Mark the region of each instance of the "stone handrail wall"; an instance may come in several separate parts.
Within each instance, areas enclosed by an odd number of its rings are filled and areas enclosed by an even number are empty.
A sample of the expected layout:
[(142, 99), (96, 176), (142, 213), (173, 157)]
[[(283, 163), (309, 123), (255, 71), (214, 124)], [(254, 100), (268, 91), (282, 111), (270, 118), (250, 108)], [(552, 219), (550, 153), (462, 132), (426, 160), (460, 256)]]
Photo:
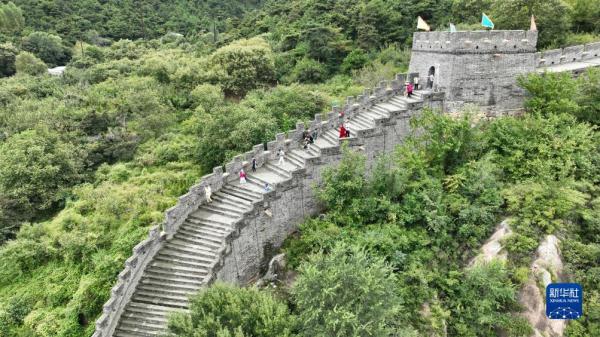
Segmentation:
[[(238, 178), (237, 174), (242, 167), (249, 172), (251, 165), (251, 158), (255, 158), (259, 167), (267, 161), (275, 158), (277, 149), (282, 148), (288, 151), (300, 147), (300, 143), (303, 133), (306, 129), (315, 130), (320, 134), (338, 126), (340, 122), (340, 111), (347, 118), (351, 118), (360, 112), (388, 99), (394, 95), (403, 93), (405, 81), (414, 79), (419, 74), (398, 74), (392, 81), (381, 81), (378, 86), (371, 90), (366, 89), (363, 94), (355, 97), (348, 97), (345, 105), (341, 107), (333, 106), (332, 111), (324, 115), (316, 114), (314, 120), (306, 124), (302, 122), (297, 122), (296, 129), (283, 133), (278, 133), (275, 140), (264, 144), (255, 145), (251, 150), (235, 157), (229, 162), (224, 165), (225, 169), (221, 166), (215, 167), (212, 173), (202, 177), (199, 182), (191, 187), (187, 193), (179, 197), (177, 204), (166, 211), (164, 220), (160, 227), (156, 226), (151, 229), (147, 238), (134, 247), (132, 256), (126, 260), (124, 269), (118, 276), (117, 284), (111, 289), (111, 297), (103, 307), (103, 312), (96, 322), (96, 329), (92, 337), (111, 337), (118, 323), (120, 316), (136, 288), (145, 269), (165, 242), (173, 236), (187, 217), (201, 205), (206, 203), (204, 190), (205, 186), (210, 186), (213, 192), (219, 191), (223, 185)], [(206, 282), (210, 283), (220, 269), (218, 260), (213, 267), (213, 273), (207, 277)], [(228, 247), (224, 246), (221, 250), (221, 256), (226, 255)], [(358, 131), (356, 135), (360, 137), (362, 132)]]
[(537, 68), (555, 65), (583, 61), (600, 57), (600, 42), (595, 42), (582, 45), (572, 46), (559, 49), (549, 50), (536, 53), (535, 62)]

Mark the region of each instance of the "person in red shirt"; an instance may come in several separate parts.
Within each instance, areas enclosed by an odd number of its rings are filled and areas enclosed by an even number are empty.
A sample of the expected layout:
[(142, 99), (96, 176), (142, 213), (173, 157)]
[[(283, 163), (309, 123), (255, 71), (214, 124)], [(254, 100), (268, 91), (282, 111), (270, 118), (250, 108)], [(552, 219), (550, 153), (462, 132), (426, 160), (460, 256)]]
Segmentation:
[(340, 138), (345, 138), (346, 136), (346, 129), (343, 124), (342, 124), (340, 128), (339, 137)]
[(414, 88), (412, 83), (407, 83), (406, 87), (407, 93), (407, 97), (411, 97), (413, 93), (413, 90)]

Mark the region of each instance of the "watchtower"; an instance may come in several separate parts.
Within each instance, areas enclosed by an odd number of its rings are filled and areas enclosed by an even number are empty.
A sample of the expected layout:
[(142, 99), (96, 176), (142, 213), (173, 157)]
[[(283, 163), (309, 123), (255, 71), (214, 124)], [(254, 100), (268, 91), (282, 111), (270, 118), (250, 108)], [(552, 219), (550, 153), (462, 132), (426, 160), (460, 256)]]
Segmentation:
[[(446, 92), (445, 110), (451, 112), (459, 111), (465, 103), (474, 103), (491, 112), (504, 112), (522, 108), (524, 91), (517, 86), (517, 76), (532, 72), (536, 70), (536, 55), (537, 32), (533, 31), (471, 31), (469, 32), (414, 32), (411, 59), (409, 69), (410, 73), (419, 73), (419, 83), (421, 87), (431, 86), (436, 90)], [(433, 83), (428, 79), (433, 73)]]

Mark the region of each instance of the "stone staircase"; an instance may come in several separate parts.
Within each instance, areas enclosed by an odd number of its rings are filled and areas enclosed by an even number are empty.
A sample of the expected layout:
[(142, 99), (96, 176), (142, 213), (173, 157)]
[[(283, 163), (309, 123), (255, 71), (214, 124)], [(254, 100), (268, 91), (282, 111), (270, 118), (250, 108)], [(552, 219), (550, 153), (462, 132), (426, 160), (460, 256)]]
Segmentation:
[[(286, 153), (284, 165), (279, 166), (276, 160), (268, 161), (254, 172), (247, 172), (247, 183), (241, 184), (236, 180), (223, 186), (220, 190), (212, 195), (212, 203), (201, 205), (187, 217), (172, 238), (165, 243), (145, 269), (129, 303), (125, 307), (113, 336), (120, 337), (143, 337), (159, 336), (164, 333), (168, 318), (168, 314), (174, 311), (185, 311), (188, 307), (188, 297), (196, 292), (207, 283), (211, 267), (218, 258), (218, 250), (223, 246), (227, 236), (233, 231), (233, 225), (254, 208), (255, 203), (261, 201), (267, 192), (264, 187), (267, 183), (272, 189), (277, 188), (277, 184), (292, 178), (292, 172), (304, 168), (307, 159), (319, 157), (322, 149), (339, 146), (338, 130), (330, 129), (317, 136), (316, 142), (305, 149), (294, 149)], [(375, 120), (388, 117), (390, 111), (405, 109), (407, 102), (421, 102), (421, 94), (417, 91), (415, 96), (410, 99), (400, 96), (392, 97), (388, 102), (376, 104), (368, 110), (361, 112), (345, 122), (345, 126), (351, 131), (351, 138), (356, 137), (357, 131), (375, 128)]]

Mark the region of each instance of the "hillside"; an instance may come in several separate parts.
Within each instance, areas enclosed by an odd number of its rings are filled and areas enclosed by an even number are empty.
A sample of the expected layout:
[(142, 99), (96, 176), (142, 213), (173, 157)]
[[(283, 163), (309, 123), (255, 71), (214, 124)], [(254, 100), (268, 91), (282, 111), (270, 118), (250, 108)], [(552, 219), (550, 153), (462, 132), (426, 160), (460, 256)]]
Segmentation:
[[(600, 16), (598, 1), (531, 1), (523, 8), (519, 1), (381, 0), (345, 1), (193, 1), (1, 0), (0, 5), (0, 305), (0, 336), (90, 336), (118, 275), (134, 247), (198, 178), (255, 144), (271, 141), (277, 132), (294, 128), (297, 120), (306, 121), (396, 73), (407, 70), (415, 18), (420, 14), (435, 28), (444, 29), (450, 21), (465, 29), (476, 29), (481, 10), (491, 15), (500, 29), (528, 28), (530, 11), (536, 14), (542, 47), (555, 47), (598, 39)], [(591, 72), (577, 81), (566, 77), (533, 77), (522, 83), (533, 94), (526, 117), (479, 123), (466, 119), (456, 120), (428, 115), (420, 122), (427, 130), (425, 147), (417, 138), (388, 159), (390, 164), (371, 179), (364, 176), (361, 157), (349, 157), (340, 170), (332, 169), (320, 201), (329, 209), (323, 219), (308, 220), (302, 227), (302, 235), (286, 244), (292, 271), (302, 274), (297, 288), (284, 289), (274, 300), (267, 292), (251, 293), (278, 309), (290, 335), (297, 334), (315, 304), (298, 302), (298, 298), (319, 298), (321, 291), (310, 293), (310, 272), (330, 272), (331, 265), (345, 265), (344, 273), (375, 283), (385, 277), (388, 287), (380, 298), (403, 304), (393, 312), (373, 312), (385, 333), (390, 328), (389, 319), (406, 323), (405, 336), (445, 331), (452, 336), (486, 336), (497, 328), (507, 329), (518, 308), (514, 296), (527, 273), (526, 269), (543, 233), (554, 233), (564, 238), (563, 250), (569, 275), (586, 286), (586, 311), (598, 311), (598, 185), (598, 72)], [(510, 264), (469, 271), (464, 267), (502, 218), (512, 217), (516, 233), (509, 243)], [(595, 336), (600, 328), (598, 318), (593, 316), (569, 325), (567, 336)], [(471, 310), (472, 291), (489, 285), (495, 285), (481, 313)], [(223, 326), (222, 336), (258, 335), (252, 329)], [(48, 76), (47, 67), (68, 65), (63, 77)], [(234, 308), (240, 289), (217, 289), (231, 294)], [(530, 330), (519, 320), (513, 335)], [(349, 250), (357, 262), (342, 259)], [(374, 275), (357, 273), (367, 265)], [(427, 307), (431, 316), (418, 314)], [(366, 254), (354, 252), (361, 245)]]

